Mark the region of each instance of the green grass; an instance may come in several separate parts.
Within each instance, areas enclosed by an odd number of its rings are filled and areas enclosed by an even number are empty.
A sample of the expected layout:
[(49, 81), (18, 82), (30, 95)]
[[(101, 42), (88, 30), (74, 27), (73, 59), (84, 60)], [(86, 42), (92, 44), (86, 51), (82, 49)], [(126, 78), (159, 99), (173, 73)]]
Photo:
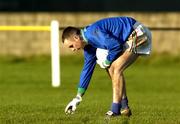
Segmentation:
[(9, 58), (5, 57), (0, 57), (0, 124), (180, 124), (180, 75), (179, 71), (180, 63), (180, 57), (175, 57), (165, 56), (159, 57), (158, 55), (147, 58), (148, 59), (141, 58), (125, 72), (129, 101), (133, 114), (130, 118), (122, 117), (113, 118), (110, 120), (106, 120), (104, 115), (109, 109), (111, 104), (112, 98), (111, 82), (105, 72), (97, 66), (90, 84), (81, 104), (78, 107), (77, 112), (73, 115), (68, 116), (64, 114), (64, 109), (70, 100), (76, 95), (77, 85), (83, 61), (81, 57), (67, 56), (61, 58), (61, 75), (62, 83), (60, 88), (51, 88), (51, 72), (50, 68), (51, 66), (49, 57), (18, 58), (14, 57)]

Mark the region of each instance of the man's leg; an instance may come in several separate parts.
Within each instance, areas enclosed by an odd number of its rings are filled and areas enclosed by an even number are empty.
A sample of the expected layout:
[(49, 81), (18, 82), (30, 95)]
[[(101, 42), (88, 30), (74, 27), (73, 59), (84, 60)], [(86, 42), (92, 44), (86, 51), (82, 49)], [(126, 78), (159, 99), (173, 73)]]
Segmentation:
[(126, 92), (126, 87), (125, 78), (123, 74), (123, 91), (122, 98), (120, 103), (121, 105), (121, 109), (120, 114), (126, 116), (130, 117), (132, 114), (131, 110), (128, 104), (128, 98)]
[[(122, 80), (123, 84), (123, 88), (122, 99), (120, 105), (121, 103), (121, 108), (124, 109), (129, 108), (128, 103), (128, 99), (126, 93), (126, 85), (124, 75), (123, 76), (123, 82)], [(110, 78), (111, 80), (113, 75), (112, 71), (110, 71), (110, 69), (106, 69), (107, 72)]]
[[(131, 111), (128, 104), (128, 98), (126, 94), (126, 85), (124, 75), (123, 76), (123, 88), (122, 99), (120, 103), (120, 108), (121, 106), (120, 111), (121, 109), (120, 114), (123, 115), (128, 116), (128, 118), (131, 114), (132, 115)], [(110, 78), (111, 79), (113, 78), (111, 78), (113, 74), (107, 69), (106, 70)]]
[(121, 107), (122, 106), (118, 103), (120, 103), (123, 97), (124, 98), (126, 97), (125, 82), (123, 74), (123, 71), (137, 59), (138, 55), (127, 51), (125, 52), (116, 60), (112, 63), (109, 69), (110, 74), (112, 79), (113, 95), (112, 111), (116, 114), (121, 114), (119, 113), (118, 112)]

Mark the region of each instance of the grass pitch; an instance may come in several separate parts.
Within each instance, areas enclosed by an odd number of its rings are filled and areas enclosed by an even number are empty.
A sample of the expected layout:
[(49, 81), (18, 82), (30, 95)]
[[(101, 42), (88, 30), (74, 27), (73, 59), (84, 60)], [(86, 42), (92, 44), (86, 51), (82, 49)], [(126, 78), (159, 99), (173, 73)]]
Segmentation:
[(24, 58), (13, 58), (1, 57), (0, 62), (0, 123), (3, 124), (73, 124), (180, 124), (180, 75), (179, 71), (180, 63), (180, 59), (177, 57), (162, 56), (164, 57), (155, 56), (144, 59), (140, 58), (135, 64), (126, 70), (125, 74), (127, 86), (127, 90), (129, 99), (129, 104), (131, 107), (133, 114), (130, 118), (122, 117), (113, 118), (109, 120), (105, 120), (104, 114), (109, 110), (111, 104), (112, 98), (111, 82), (108, 77), (105, 71), (104, 71), (97, 66), (90, 84), (81, 104), (79, 105), (76, 114), (67, 116), (64, 112), (64, 109), (68, 103), (76, 94), (79, 77), (83, 61), (81, 57), (72, 56), (61, 57), (61, 87), (57, 88), (51, 88), (51, 72), (50, 68), (51, 66), (49, 57), (35, 57), (26, 59)]

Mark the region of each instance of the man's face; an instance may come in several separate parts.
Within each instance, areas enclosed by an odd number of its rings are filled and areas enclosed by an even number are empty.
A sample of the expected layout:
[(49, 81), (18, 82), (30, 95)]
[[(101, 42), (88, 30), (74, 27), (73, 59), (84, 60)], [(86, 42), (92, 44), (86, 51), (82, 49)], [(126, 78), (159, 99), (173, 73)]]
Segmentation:
[(64, 40), (64, 46), (67, 48), (71, 49), (73, 51), (77, 51), (81, 49), (82, 48), (84, 48), (85, 44), (81, 39), (79, 35), (74, 35), (76, 34), (72, 35), (73, 36), (69, 38)]

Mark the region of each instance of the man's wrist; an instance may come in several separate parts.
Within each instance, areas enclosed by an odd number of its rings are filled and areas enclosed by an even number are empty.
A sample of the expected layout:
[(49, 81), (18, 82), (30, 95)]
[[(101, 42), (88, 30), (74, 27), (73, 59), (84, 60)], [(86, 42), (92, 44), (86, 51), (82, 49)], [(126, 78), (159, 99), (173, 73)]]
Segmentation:
[(110, 65), (112, 63), (110, 61), (106, 59), (105, 62), (106, 65)]
[(84, 94), (86, 90), (85, 88), (80, 88), (79, 86), (77, 94), (78, 95), (82, 97)]
[(77, 99), (80, 101), (82, 101), (82, 96), (77, 94), (76, 96), (76, 100)]
[(102, 62), (103, 67), (102, 65), (103, 68), (108, 68), (110, 66), (111, 62), (110, 61), (106, 59), (106, 60)]

